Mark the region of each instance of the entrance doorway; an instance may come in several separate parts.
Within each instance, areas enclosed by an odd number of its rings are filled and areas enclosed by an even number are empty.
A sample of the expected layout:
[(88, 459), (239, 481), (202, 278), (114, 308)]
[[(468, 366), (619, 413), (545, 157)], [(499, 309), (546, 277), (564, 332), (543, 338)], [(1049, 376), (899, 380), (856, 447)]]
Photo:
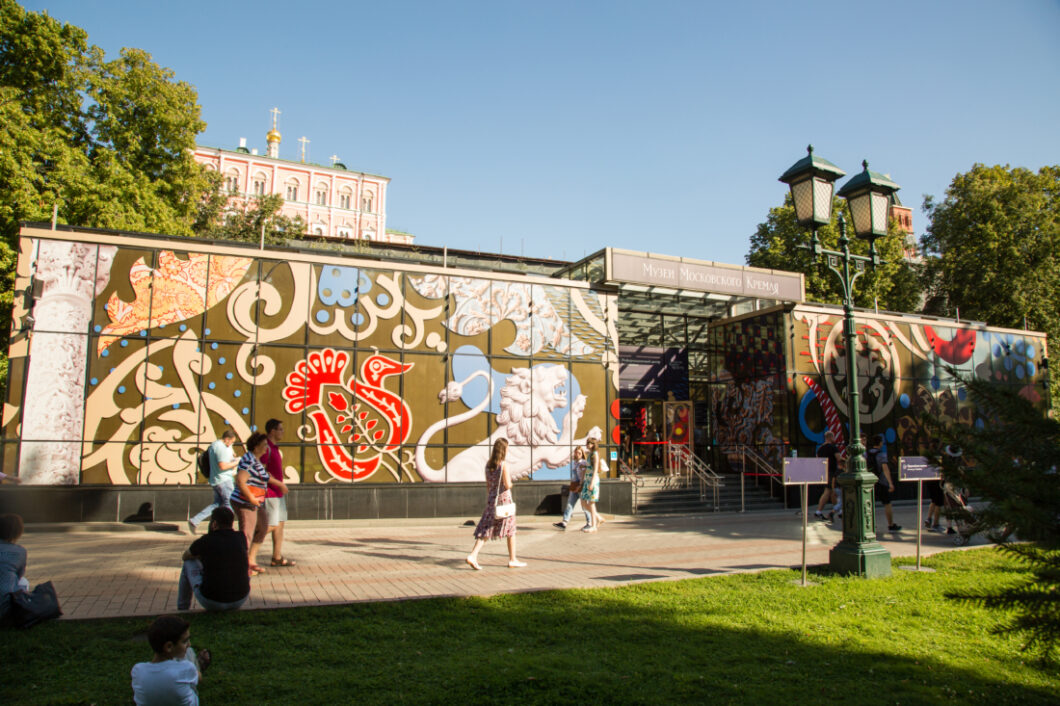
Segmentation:
[(668, 444), (679, 444), (692, 450), (695, 424), (693, 403), (689, 400), (673, 401), (630, 399), (620, 399), (621, 452), (619, 457), (634, 470), (659, 470), (669, 473), (677, 469), (670, 469)]
[(693, 404), (689, 399), (682, 401), (669, 401), (663, 403), (664, 429), (664, 440), (667, 445), (664, 451), (664, 468), (667, 474), (679, 473), (682, 469), (674, 465), (669, 448), (675, 446), (684, 446), (691, 454), (694, 424)]
[(621, 459), (635, 470), (657, 469), (662, 467), (663, 413), (663, 401), (653, 400), (623, 399), (620, 401), (621, 449)]

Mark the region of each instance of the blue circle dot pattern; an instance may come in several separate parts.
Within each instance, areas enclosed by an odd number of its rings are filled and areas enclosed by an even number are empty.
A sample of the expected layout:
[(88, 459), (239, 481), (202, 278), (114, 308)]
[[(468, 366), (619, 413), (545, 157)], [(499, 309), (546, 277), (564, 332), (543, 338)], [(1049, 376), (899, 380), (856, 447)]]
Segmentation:
[(318, 285), (318, 298), (325, 306), (334, 306), (347, 307), (355, 305), (360, 294), (366, 293), (372, 289), (373, 284), (370, 278), (358, 268), (330, 266), (322, 268)]

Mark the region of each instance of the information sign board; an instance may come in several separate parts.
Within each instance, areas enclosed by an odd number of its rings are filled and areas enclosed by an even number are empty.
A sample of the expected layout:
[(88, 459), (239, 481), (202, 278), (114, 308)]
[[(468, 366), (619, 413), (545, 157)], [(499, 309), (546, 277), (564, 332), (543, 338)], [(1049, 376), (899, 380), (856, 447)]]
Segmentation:
[(925, 481), (936, 480), (940, 478), (940, 472), (938, 467), (929, 463), (925, 457), (915, 456), (902, 456), (899, 460), (899, 481)]
[(825, 484), (827, 480), (827, 459), (821, 458), (799, 458), (785, 458), (783, 465), (783, 485), (796, 485)]

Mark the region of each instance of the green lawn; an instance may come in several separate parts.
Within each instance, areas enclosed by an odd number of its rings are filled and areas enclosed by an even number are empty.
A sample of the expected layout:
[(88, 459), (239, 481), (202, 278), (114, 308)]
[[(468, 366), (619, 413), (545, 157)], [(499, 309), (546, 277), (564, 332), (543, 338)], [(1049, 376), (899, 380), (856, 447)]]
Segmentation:
[[(1060, 691), (1060, 672), (1020, 652), (1019, 636), (992, 634), (1001, 614), (944, 599), (945, 591), (1000, 586), (1020, 578), (1022, 569), (991, 548), (938, 555), (924, 562), (938, 573), (895, 572), (891, 578), (871, 581), (811, 574), (818, 586), (798, 586), (799, 571), (773, 571), (595, 590), (558, 591), (487, 598), (430, 600), (193, 616), (192, 646), (211, 648), (215, 660), (199, 690), (205, 704), (466, 703), (470, 702), (601, 703), (703, 702), (716, 703), (916, 703), (1057, 704)], [(144, 635), (148, 619), (53, 622), (27, 631), (1, 633), (0, 704), (131, 703), (130, 667), (151, 656)]]

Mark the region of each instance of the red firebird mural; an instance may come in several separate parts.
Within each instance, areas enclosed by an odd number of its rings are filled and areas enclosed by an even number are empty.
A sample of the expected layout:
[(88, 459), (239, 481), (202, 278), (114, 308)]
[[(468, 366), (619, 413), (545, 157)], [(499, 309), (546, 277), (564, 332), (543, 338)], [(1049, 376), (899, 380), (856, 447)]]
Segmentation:
[[(305, 410), (316, 431), (317, 452), (327, 472), (339, 480), (356, 481), (365, 479), (376, 471), (385, 455), (397, 459), (396, 453), (411, 433), (411, 411), (401, 397), (383, 387), (384, 378), (402, 374), (412, 368), (414, 364), (402, 364), (383, 355), (373, 353), (360, 366), (360, 381), (354, 376), (343, 378), (351, 356), (349, 352), (328, 348), (313, 353), (296, 365), (294, 371), (287, 375), (283, 396), (286, 401), (286, 412), (294, 414)], [(357, 449), (352, 455), (349, 449), (354, 445)]]
[(952, 340), (946, 340), (940, 337), (936, 331), (929, 325), (924, 325), (924, 332), (930, 345), (936, 354), (946, 362), (957, 365), (967, 362), (972, 356), (976, 342), (976, 332), (972, 329), (957, 329)]

